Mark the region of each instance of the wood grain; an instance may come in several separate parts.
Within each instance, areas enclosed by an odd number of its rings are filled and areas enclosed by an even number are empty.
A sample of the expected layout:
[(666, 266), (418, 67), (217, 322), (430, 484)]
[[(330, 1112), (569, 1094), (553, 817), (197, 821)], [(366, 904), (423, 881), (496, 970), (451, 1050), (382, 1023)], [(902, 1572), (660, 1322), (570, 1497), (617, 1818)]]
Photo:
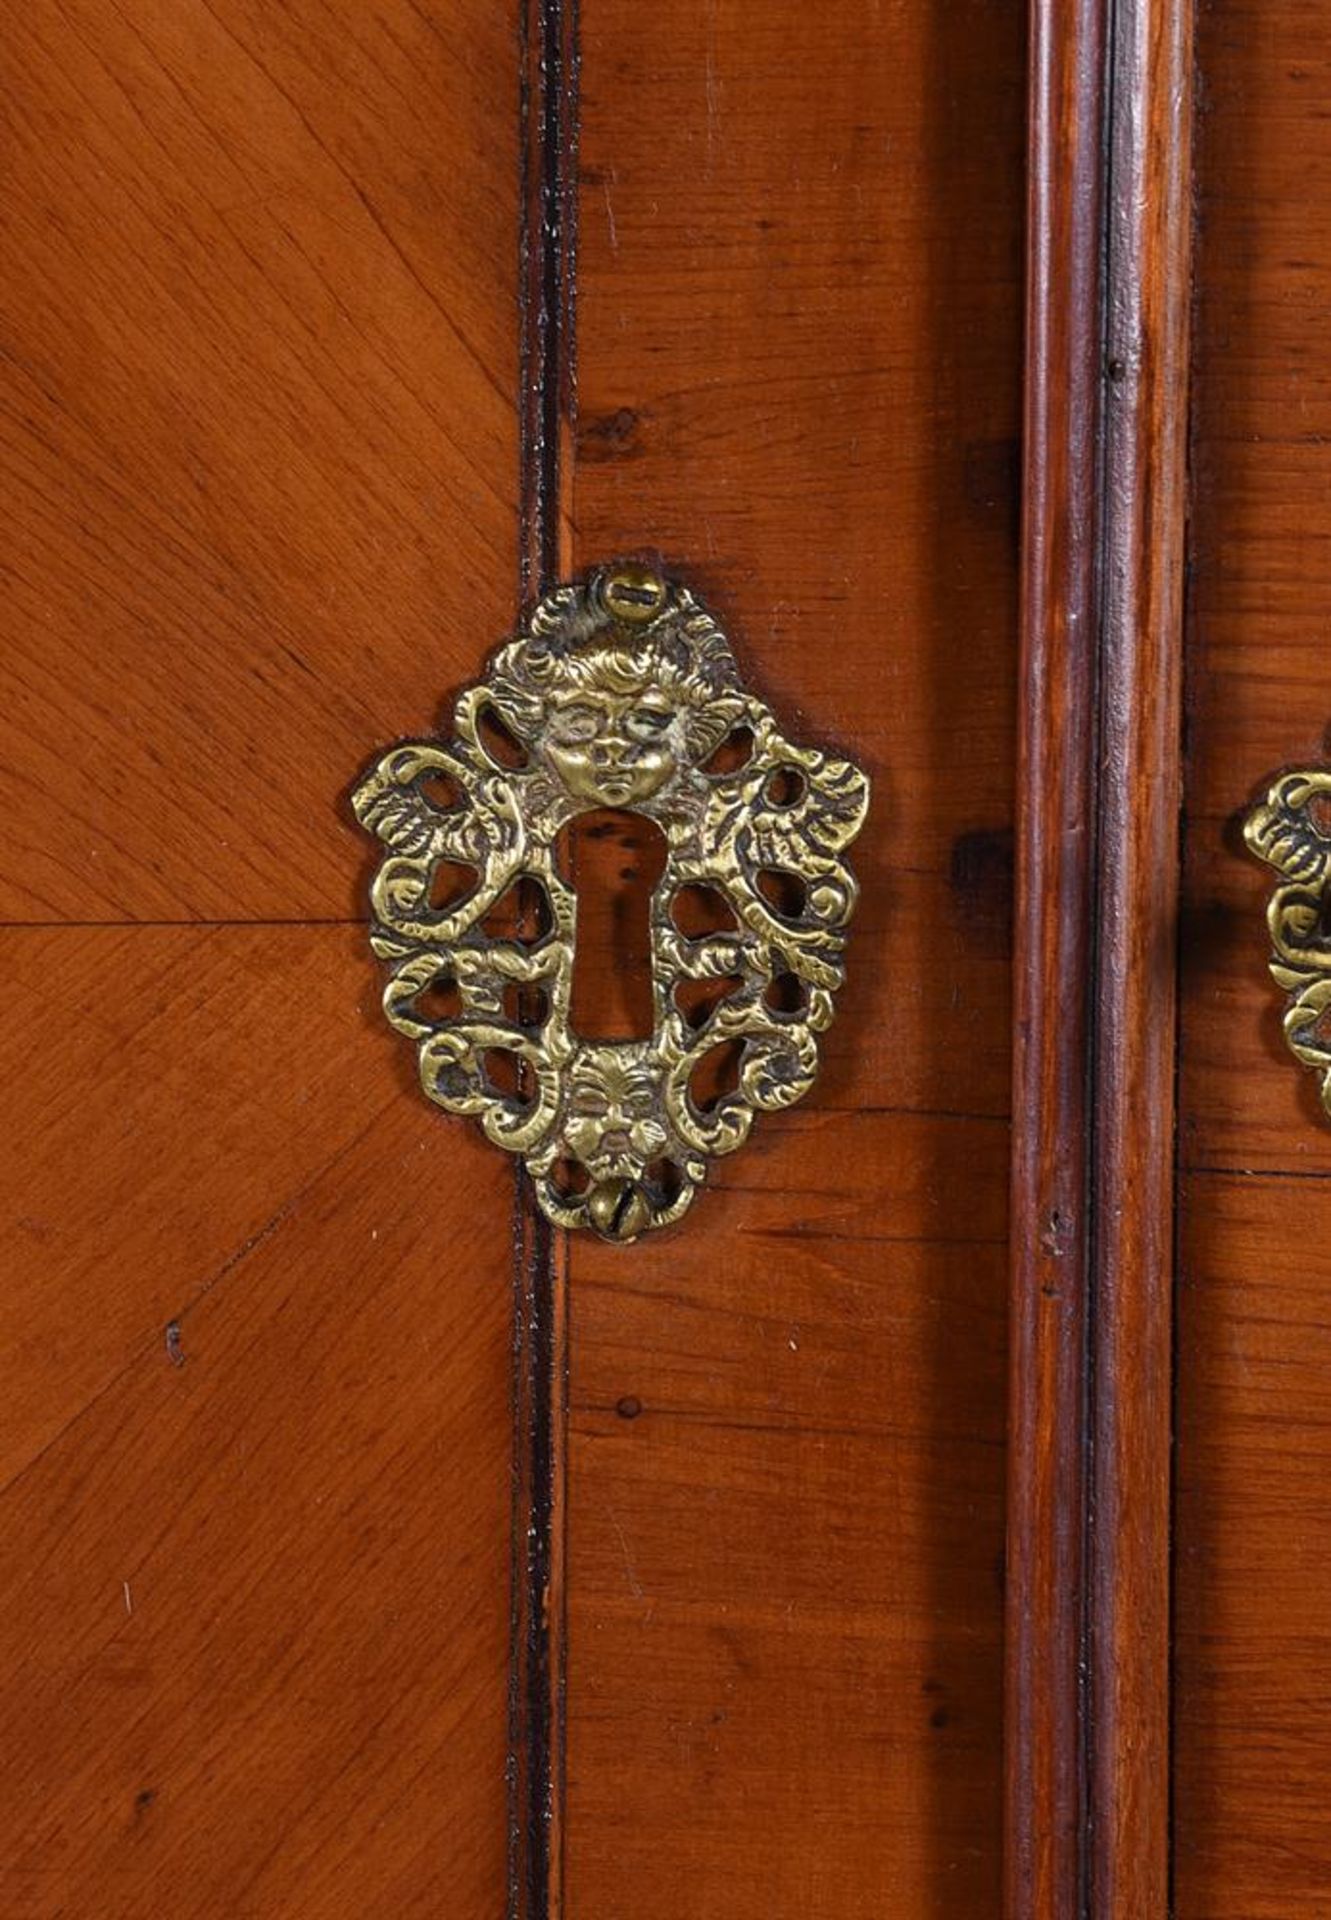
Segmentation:
[(1176, 975), (1182, 735), (1183, 600), (1188, 505), (1186, 457), (1191, 289), (1192, 0), (1120, 0), (1114, 16), (1107, 207), (1103, 585), (1099, 713), (1100, 792), (1096, 944), (1093, 1403), (1090, 1537), (1093, 1754), (1090, 1801), (1093, 1912), (1146, 1919), (1166, 1912), (1169, 1896), (1169, 1576), (1175, 1204)]
[(998, 1901), (1004, 1324), (1022, 53), (1018, 15), (982, 6), (806, 9), (790, 4), (644, 10), (617, 0), (583, 0), (574, 558), (656, 551), (691, 577), (727, 622), (752, 680), (809, 739), (843, 745), (873, 773), (876, 802), (854, 857), (863, 886), (846, 987), (811, 1101), (760, 1126), (676, 1232), (625, 1253), (578, 1242), (571, 1250), (567, 1898), (570, 1916), (723, 1912), (741, 1920), (992, 1913)]
[(375, 746), (429, 722), (510, 618), (518, 566), (516, 18), (481, 4), (39, 3), (7, 22), (1, 384), (8, 618), (0, 725), (3, 1113), (3, 1648), (0, 1910), (11, 1920), (494, 1914), (505, 1887), (512, 1300), (511, 1173), (473, 1133), (431, 1113), (381, 1021), (361, 923), (365, 856), (340, 797)]
[(9, 920), (320, 918), (362, 911), (358, 873), (335, 801), (379, 742), (432, 723), (445, 693), (511, 619), (516, 497), (516, 22), (476, 0), (444, 5), (165, 0), (126, 11), (103, 0), (36, 0), (7, 35), (8, 183), (0, 237), (9, 618), (1, 688), (10, 725), (0, 787), (7, 828), (0, 860), (0, 915)]
[(1207, 109), (1200, 120), (1192, 599), (1184, 920), (1175, 1678), (1176, 1909), (1180, 1920), (1304, 1920), (1324, 1911), (1331, 1864), (1331, 1709), (1325, 1680), (1331, 1648), (1331, 1544), (1325, 1490), (1331, 1467), (1323, 1248), (1331, 1231), (1331, 1140), (1309, 1076), (1289, 1057), (1280, 1032), (1281, 999), (1265, 972), (1268, 875), (1237, 844), (1237, 816), (1276, 767), (1318, 761), (1331, 708), (1325, 637), (1331, 590), (1325, 507), (1331, 476), (1331, 67), (1296, 7), (1239, 2), (1200, 13), (1199, 60)]
[(1086, 1835), (1089, 1777), (1086, 1676), (1088, 1447), (1086, 1377), (1090, 1354), (1091, 1045), (1098, 610), (1097, 591), (1103, 356), (1101, 328), (1107, 16), (1097, 0), (1067, 8), (1035, 7), (1031, 14), (1023, 533), (1018, 798), (1019, 851), (1014, 986), (1010, 1445), (1007, 1544), (1005, 1908), (1010, 1920), (1050, 1920), (1083, 1910), (1088, 1869)]
[(1012, 1248), (1014, 1301), (1009, 1559), (1007, 1911), (1021, 1920), (1061, 1920), (1072, 1912), (1155, 1917), (1168, 1902), (1168, 1565), (1177, 850), (1187, 357), (1191, 23), (1188, 6), (1125, 1), (1034, 9), (1026, 465)]
[[(400, 1086), (372, 1025), (358, 929), (129, 929), (5, 933), (6, 1033), (49, 1037), (41, 1074), (11, 1072), (4, 1136), (19, 1218), (7, 1224), (5, 1347), (14, 1384), (5, 1467), (5, 1777), (0, 1909), (19, 1920), (58, 1913), (136, 1916), (159, 1901), (182, 1915), (435, 1911), (443, 1889), (478, 1914), (502, 1873), (510, 1295), (486, 1220), (506, 1210), (506, 1173), (476, 1140), (458, 1142), (452, 1165), (473, 1199), (463, 1215), (429, 1170), (441, 1147), (435, 1117)], [(286, 983), (300, 980), (303, 1020), (292, 1022)]]

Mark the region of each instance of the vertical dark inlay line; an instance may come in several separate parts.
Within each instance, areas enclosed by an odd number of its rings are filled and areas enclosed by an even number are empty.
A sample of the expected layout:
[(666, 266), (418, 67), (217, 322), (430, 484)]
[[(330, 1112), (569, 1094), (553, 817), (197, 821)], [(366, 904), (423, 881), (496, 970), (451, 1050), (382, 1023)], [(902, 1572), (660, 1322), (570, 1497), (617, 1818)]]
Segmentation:
[(574, 386), (574, 250), (576, 207), (576, 0), (522, 0), (522, 93), (523, 183), (520, 244), (521, 407), (520, 438), (520, 593), (525, 603), (535, 599), (567, 570), (566, 513)]
[[(509, 1738), (509, 1920), (557, 1920), (562, 1908), (563, 1687), (563, 1478), (566, 1393), (565, 1306), (560, 1239), (534, 1202), (529, 1181), (518, 1164), (514, 1190), (514, 1476)], [(519, 600), (529, 604), (567, 571), (565, 507), (573, 400), (573, 260), (575, 193), (576, 76), (574, 0), (520, 0), (521, 180), (519, 248), (520, 457)]]

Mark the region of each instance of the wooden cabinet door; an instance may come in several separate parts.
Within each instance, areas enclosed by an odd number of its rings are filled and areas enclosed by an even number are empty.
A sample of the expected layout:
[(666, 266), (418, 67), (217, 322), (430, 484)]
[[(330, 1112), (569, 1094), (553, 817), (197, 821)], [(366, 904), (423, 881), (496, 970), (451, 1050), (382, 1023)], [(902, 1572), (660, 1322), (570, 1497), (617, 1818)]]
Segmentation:
[[(1294, 923), (1265, 925), (1275, 876), (1244, 848), (1244, 821), (1284, 768), (1323, 768), (1331, 694), (1322, 629), (1327, 481), (1328, 81), (1317, 21), (1279, 4), (1189, 7), (1127, 3), (1034, 9), (1029, 314), (1014, 1124), (1007, 1882), (1010, 1914), (1308, 1920), (1327, 1911), (1331, 1850), (1327, 1795), (1326, 1320), (1321, 1281), (1329, 1136), (1317, 1078), (1291, 1056), (1285, 994), (1325, 970), (1324, 816), (1310, 813)], [(1266, 956), (1298, 927), (1310, 964), (1271, 983)], [(1327, 1037), (1319, 1023), (1300, 1042), (1316, 1058)]]
[(516, 347), (519, 102), (511, 20), (491, 6), (58, 6), (41, 1), (6, 24), (4, 363), (8, 634), (4, 657), (4, 1318), (4, 1798), (0, 1823), (0, 1911), (9, 1917), (481, 1913), (499, 1910), (505, 1880), (511, 1331), (511, 1177), (466, 1129), (444, 1134), (405, 1092), (369, 1017), (375, 989), (363, 953), (363, 859), (337, 804), (369, 742), (430, 718), (437, 696), (512, 611), (519, 547), (519, 376)]
[[(1011, 841), (1015, 696), (1024, 26), (1018, 9), (770, 6), (482, 5), (463, 0), (118, 5), (40, 0), (8, 21), (4, 340), (10, 627), (3, 720), (6, 1159), (5, 1751), (0, 1906), (6, 1920), (368, 1916), (976, 1914), (999, 1900)], [(722, 612), (755, 685), (874, 777), (852, 971), (814, 1100), (767, 1123), (676, 1230), (629, 1250), (550, 1236), (502, 1154), (421, 1099), (381, 1022), (365, 933), (368, 851), (345, 805), (351, 781), (383, 741), (428, 729), (541, 587), (622, 552), (659, 556)]]
[(1198, 60), (1208, 106), (1198, 123), (1191, 610), (1185, 640), (1189, 698), (1181, 942), (1177, 1459), (1175, 1515), (1175, 1880), (1178, 1920), (1312, 1920), (1331, 1899), (1331, 1693), (1326, 1682), (1331, 1600), (1327, 1414), (1331, 1369), (1326, 1278), (1331, 1140), (1316, 1074), (1293, 1059), (1281, 1029), (1286, 997), (1267, 976), (1266, 908), (1277, 876), (1244, 850), (1241, 820), (1282, 768), (1325, 766), (1331, 692), (1327, 645), (1331, 243), (1331, 82), (1322, 23), (1282, 6), (1229, 6), (1198, 18)]
[[(1331, 1133), (1283, 1045), (1261, 918), (1269, 879), (1239, 845), (1242, 813), (1279, 765), (1315, 761), (1331, 705), (1319, 628), (1326, 486), (1327, 76), (1294, 6), (1149, 0), (832, 4), (601, 0), (40, 0), (8, 10), (0, 334), (7, 609), (0, 722), (0, 984), (5, 1010), (0, 1920), (978, 1920), (1314, 1920), (1327, 1906), (1323, 1322), (1316, 1260)], [(548, 1226), (515, 1162), (427, 1102), (381, 1017), (353, 783), (384, 741), (429, 734), (543, 591), (623, 555), (684, 578), (723, 619), (754, 689), (872, 777), (848, 976), (811, 1097), (763, 1120), (678, 1225), (626, 1248)], [(623, 821), (578, 877), (582, 992), (618, 1008), (643, 987), (641, 844)]]
[(510, 616), (519, 573), (517, 88), (512, 20), (493, 6), (39, 3), (6, 14), (3, 348), (6, 601), (3, 720), (4, 1270), (3, 1716), (0, 1911), (9, 1919), (496, 1913), (505, 1881), (512, 1278), (510, 1173), (464, 1128), (449, 1134), (408, 1094), (377, 1031), (364, 943), (363, 858), (339, 799), (375, 741), (433, 719), (439, 695)]

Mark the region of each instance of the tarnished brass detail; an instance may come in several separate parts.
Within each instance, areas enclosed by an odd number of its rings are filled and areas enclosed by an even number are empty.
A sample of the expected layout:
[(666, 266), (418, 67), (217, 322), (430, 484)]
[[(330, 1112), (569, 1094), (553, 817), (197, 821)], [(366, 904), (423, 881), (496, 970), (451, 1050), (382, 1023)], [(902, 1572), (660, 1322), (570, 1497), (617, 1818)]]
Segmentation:
[[(416, 1043), (422, 1088), (442, 1108), (476, 1117), (491, 1142), (523, 1157), (543, 1209), (555, 1222), (625, 1242), (681, 1216), (713, 1157), (741, 1146), (757, 1111), (788, 1107), (808, 1092), (844, 972), (843, 943), (858, 891), (844, 855), (864, 821), (870, 783), (854, 763), (786, 740), (769, 708), (745, 688), (721, 626), (686, 587), (639, 563), (622, 562), (550, 593), (454, 707), (452, 739), (408, 742), (386, 751), (358, 785), (353, 802), (358, 820), (386, 846), (372, 888), (372, 949), (391, 966), (383, 1003), (392, 1026)], [(635, 810), (658, 824), (667, 839), (666, 867), (651, 901), (654, 1030), (650, 1040), (589, 1043), (570, 1024), (577, 900), (555, 852), (559, 831), (579, 813), (604, 808)], [(701, 1061), (727, 1041), (738, 1047), (737, 1082), (710, 1099), (690, 1085)], [(681, 890), (707, 888), (725, 904), (724, 925), (686, 933), (677, 922)], [(680, 983), (727, 980), (733, 990), (691, 1017), (676, 999)]]
[(1331, 768), (1285, 772), (1272, 785), (1264, 801), (1253, 808), (1245, 824), (1246, 845), (1281, 876), (1268, 905), (1268, 923), (1273, 949), (1269, 967), (1273, 978), (1289, 997), (1283, 1023), (1286, 1041), (1296, 1058), (1319, 1073), (1323, 1107), (1331, 1116)]

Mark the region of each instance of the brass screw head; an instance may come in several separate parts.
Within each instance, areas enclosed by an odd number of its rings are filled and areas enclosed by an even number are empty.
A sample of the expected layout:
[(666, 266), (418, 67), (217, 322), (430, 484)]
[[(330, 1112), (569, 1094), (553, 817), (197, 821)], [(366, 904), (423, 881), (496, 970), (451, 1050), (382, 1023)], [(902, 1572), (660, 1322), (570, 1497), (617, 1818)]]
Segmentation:
[(623, 1178), (614, 1178), (600, 1181), (592, 1190), (588, 1199), (588, 1210), (593, 1227), (603, 1238), (621, 1243), (631, 1242), (650, 1224), (651, 1214), (649, 1203), (639, 1187), (633, 1182)]
[(665, 608), (667, 597), (667, 584), (655, 570), (641, 563), (625, 562), (615, 566), (603, 576), (600, 585), (600, 599), (605, 609), (615, 620), (632, 625), (644, 625), (658, 617)]

